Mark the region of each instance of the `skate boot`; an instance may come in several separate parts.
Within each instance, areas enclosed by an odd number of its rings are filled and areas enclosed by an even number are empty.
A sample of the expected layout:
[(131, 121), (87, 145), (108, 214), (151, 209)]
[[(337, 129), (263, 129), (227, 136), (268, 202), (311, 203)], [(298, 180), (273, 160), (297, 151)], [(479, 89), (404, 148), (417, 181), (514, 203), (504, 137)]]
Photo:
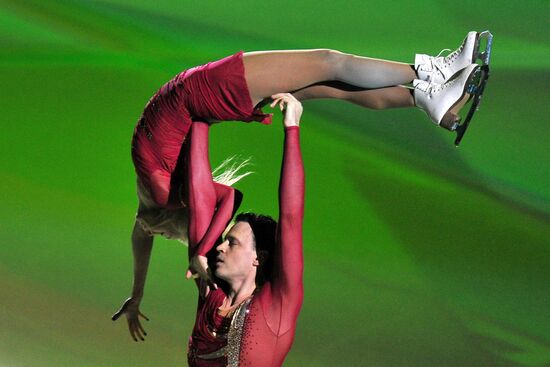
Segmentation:
[[(459, 48), (444, 57), (439, 55), (434, 57), (424, 54), (417, 54), (415, 57), (415, 68), (419, 79), (433, 83), (442, 84), (451, 79), (459, 71), (480, 59), (483, 65), (488, 65), (490, 60), (490, 50), (492, 42), (492, 35), (487, 31), (480, 33), (472, 31), (467, 36)], [(485, 52), (480, 52), (481, 41), (486, 38)]]
[(459, 127), (460, 117), (458, 113), (461, 109), (468, 101), (472, 94), (477, 91), (481, 69), (479, 65), (475, 64), (470, 64), (460, 72), (459, 72), (455, 78), (443, 84), (432, 83), (417, 79), (413, 80), (414, 92), (414, 97), (416, 106), (424, 110), (433, 122), (444, 128), (451, 131), (455, 131)]

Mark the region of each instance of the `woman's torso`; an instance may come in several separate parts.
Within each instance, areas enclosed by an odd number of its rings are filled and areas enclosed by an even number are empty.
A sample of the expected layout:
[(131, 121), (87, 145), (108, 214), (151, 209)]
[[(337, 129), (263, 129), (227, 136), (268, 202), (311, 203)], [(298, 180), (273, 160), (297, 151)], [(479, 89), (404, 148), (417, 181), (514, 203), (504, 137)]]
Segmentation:
[(158, 205), (170, 207), (182, 206), (175, 191), (185, 178), (185, 157), (182, 157), (183, 149), (192, 121), (217, 121), (230, 120), (271, 122), (271, 115), (262, 113), (252, 105), (244, 74), (244, 66), (242, 60), (242, 51), (219, 60), (185, 70), (163, 85), (148, 102), (134, 130), (132, 141), (132, 157), (138, 177), (151, 189), (153, 198)]

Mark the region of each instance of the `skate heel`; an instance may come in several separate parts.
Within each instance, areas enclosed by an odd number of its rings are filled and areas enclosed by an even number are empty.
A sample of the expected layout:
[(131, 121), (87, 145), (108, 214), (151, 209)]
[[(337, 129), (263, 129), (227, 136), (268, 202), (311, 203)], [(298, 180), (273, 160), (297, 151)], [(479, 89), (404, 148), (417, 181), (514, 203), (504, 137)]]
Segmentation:
[(455, 131), (458, 127), (461, 120), (459, 113), (466, 104), (471, 100), (471, 96), (477, 93), (481, 72), (478, 66), (471, 74), (468, 78), (464, 87), (463, 92), (461, 96), (452, 106), (445, 114), (441, 120), (439, 125), (451, 131)]
[(451, 111), (448, 111), (443, 117), (440, 122), (439, 126), (446, 129), (450, 131), (455, 131), (459, 126), (460, 120), (461, 120), (460, 116), (455, 113)]

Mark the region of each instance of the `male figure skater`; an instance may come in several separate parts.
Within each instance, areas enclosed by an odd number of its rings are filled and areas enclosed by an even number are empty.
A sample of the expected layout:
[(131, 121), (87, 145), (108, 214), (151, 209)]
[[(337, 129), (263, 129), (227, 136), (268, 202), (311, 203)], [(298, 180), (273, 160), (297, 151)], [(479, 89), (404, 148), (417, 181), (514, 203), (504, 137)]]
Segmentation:
[[(226, 283), (215, 288), (211, 279), (203, 277), (199, 280), (205, 292), (200, 291), (195, 325), (189, 341), (188, 360), (190, 366), (249, 366), (262, 367), (281, 366), (293, 342), (297, 319), (303, 301), (303, 282), (302, 227), (304, 203), (304, 172), (299, 142), (299, 125), (302, 109), (301, 103), (289, 93), (275, 95), (273, 105), (280, 104), (285, 110), (284, 121), (285, 135), (283, 159), (279, 189), (279, 224), (265, 216), (246, 213), (237, 216), (235, 225), (229, 230), (223, 242), (216, 247), (215, 276)], [(198, 254), (193, 261), (201, 261)], [(213, 286), (208, 287), (207, 282)]]

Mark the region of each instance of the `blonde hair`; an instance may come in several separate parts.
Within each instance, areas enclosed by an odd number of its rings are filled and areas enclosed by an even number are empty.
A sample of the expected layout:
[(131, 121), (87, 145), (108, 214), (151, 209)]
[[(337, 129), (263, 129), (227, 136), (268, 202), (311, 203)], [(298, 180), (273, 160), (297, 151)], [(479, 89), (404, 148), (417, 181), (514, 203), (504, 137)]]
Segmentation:
[[(136, 220), (140, 225), (142, 229), (150, 235), (160, 234), (169, 239), (176, 239), (188, 246), (188, 223), (189, 211), (187, 207), (173, 209), (158, 207), (152, 198), (151, 191), (137, 177), (137, 193), (139, 200), (139, 207), (136, 216)], [(243, 178), (253, 173), (252, 171), (242, 172), (240, 171), (250, 165), (250, 158), (243, 159), (237, 156), (231, 156), (223, 161), (219, 166), (214, 169), (212, 173), (214, 182), (228, 186), (232, 186)]]
[(228, 186), (232, 186), (243, 178), (253, 173), (252, 171), (241, 173), (238, 172), (242, 169), (250, 165), (251, 158), (242, 159), (235, 155), (224, 160), (219, 166), (214, 169), (212, 173), (214, 182)]

